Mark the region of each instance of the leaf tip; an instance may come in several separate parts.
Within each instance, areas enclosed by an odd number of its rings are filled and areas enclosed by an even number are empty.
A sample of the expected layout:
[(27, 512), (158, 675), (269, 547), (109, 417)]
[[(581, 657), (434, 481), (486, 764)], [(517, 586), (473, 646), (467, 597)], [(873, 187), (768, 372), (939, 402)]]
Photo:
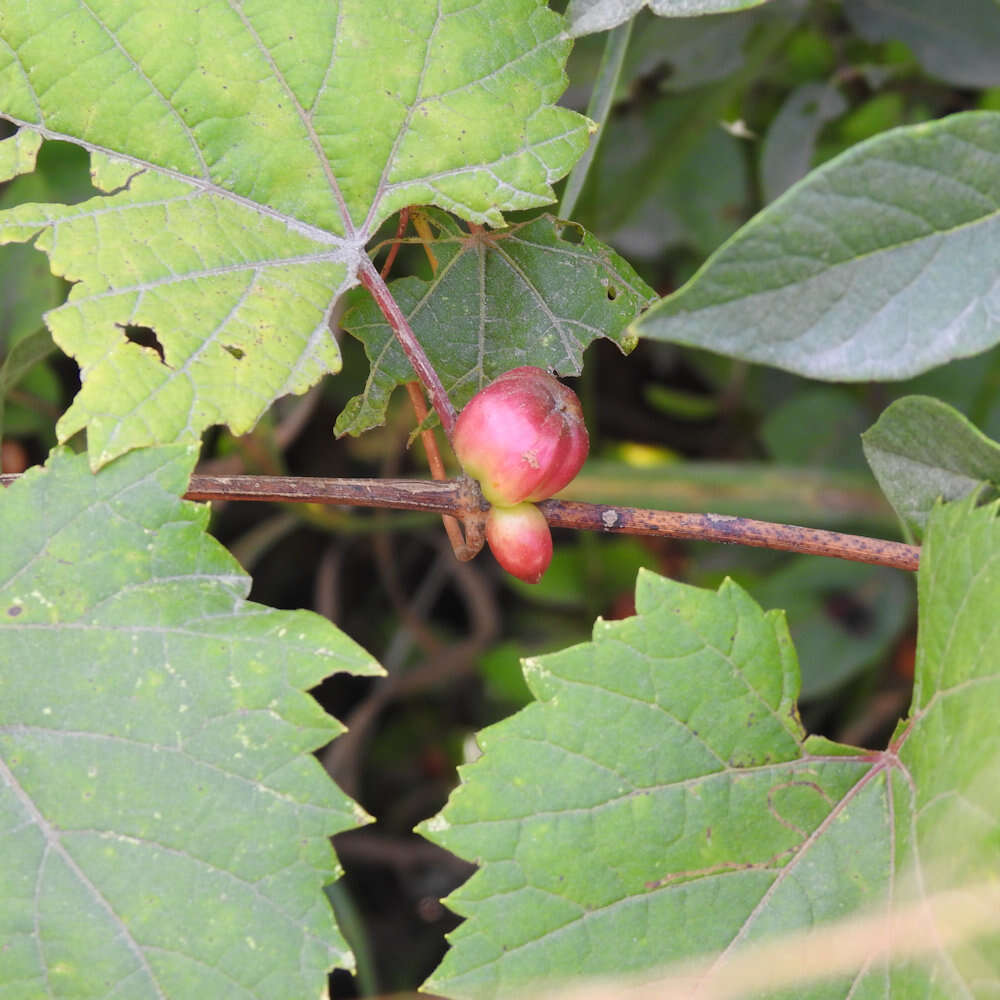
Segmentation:
[(432, 834), (437, 834), (445, 832), (451, 829), (451, 824), (441, 812), (419, 825), (418, 830), (424, 830)]
[(625, 332), (619, 341), (619, 346), (623, 354), (628, 355), (638, 346), (639, 341), (639, 337), (633, 328), (634, 324), (626, 328)]
[(373, 817), (361, 806), (351, 798), (350, 803), (351, 813), (358, 825), (367, 825), (375, 821)]

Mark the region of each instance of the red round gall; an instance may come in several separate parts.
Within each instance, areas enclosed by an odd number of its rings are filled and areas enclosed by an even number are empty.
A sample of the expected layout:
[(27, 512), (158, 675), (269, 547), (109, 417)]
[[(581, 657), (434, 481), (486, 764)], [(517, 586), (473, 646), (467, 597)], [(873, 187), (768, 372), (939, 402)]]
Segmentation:
[(507, 572), (528, 583), (538, 583), (551, 561), (553, 550), (551, 535), (546, 518), (534, 504), (525, 502), (512, 507), (492, 507), (487, 515), (486, 528), (486, 538), (490, 548), (498, 562)]
[(510, 507), (525, 501), (536, 502), (550, 497), (566, 486), (577, 474), (589, 452), (589, 440), (579, 400), (574, 392), (541, 368), (527, 366), (510, 370), (482, 389), (461, 412), (456, 422), (452, 441), (457, 457), (468, 474), (479, 481), (483, 494), (491, 504)]

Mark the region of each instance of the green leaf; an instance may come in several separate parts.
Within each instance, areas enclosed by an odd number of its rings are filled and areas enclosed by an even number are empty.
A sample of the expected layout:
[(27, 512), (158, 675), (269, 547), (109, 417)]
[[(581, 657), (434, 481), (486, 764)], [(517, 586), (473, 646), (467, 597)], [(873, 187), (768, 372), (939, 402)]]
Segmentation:
[(46, 358), (56, 349), (48, 330), (39, 329), (17, 341), (0, 364), (0, 400), (12, 388), (37, 364)]
[(701, 393), (675, 389), (652, 382), (646, 387), (643, 395), (650, 407), (676, 420), (697, 421), (707, 420), (717, 415), (721, 406), (715, 398)]
[(761, 188), (765, 202), (773, 201), (788, 188), (808, 174), (819, 134), (825, 124), (841, 115), (847, 108), (847, 102), (833, 84), (810, 82), (799, 86), (789, 95), (770, 124), (761, 152), (760, 169)]
[(995, 0), (962, 0), (961, 4), (946, 0), (844, 0), (844, 12), (856, 32), (870, 42), (897, 40), (905, 42), (928, 73), (957, 86), (976, 88), (1000, 85), (1000, 61), (996, 58), (1000, 43), (1000, 4)]
[(0, 319), (0, 357), (7, 353), (11, 347), (21, 339), (32, 334), (41, 326), (43, 314), (66, 300), (67, 284), (51, 273), (45, 256), (30, 246), (16, 245), (0, 247), (0, 299), (5, 304)]
[[(636, 592), (637, 617), (625, 621), (595, 624), (593, 642), (525, 662), (525, 676), (538, 701), (479, 735), (482, 758), (461, 770), (462, 782), (441, 814), (422, 825), (420, 832), (481, 867), (446, 903), (467, 920), (451, 935), (452, 947), (427, 987), (456, 999), (516, 996), (579, 976), (647, 975), (671, 962), (705, 956), (724, 974), (728, 957), (782, 933), (809, 930), (948, 888), (995, 880), (1000, 743), (996, 605), (1000, 597), (1000, 527), (995, 508), (975, 510), (966, 502), (935, 510), (920, 569), (921, 629), (913, 710), (885, 752), (862, 752), (804, 734), (795, 711), (800, 675), (781, 612), (764, 613), (739, 587), (727, 580), (716, 594), (641, 573)], [(894, 965), (879, 958), (793, 994), (803, 998), (966, 996), (1000, 976), (995, 947), (980, 954), (939, 946), (915, 962)]]
[(612, 28), (634, 16), (645, 6), (660, 17), (676, 17), (680, 18), (745, 10), (759, 6), (769, 0), (570, 0), (566, 12), (570, 34), (577, 37)]
[(38, 364), (50, 355), (56, 348), (47, 329), (40, 329), (17, 341), (0, 364), (0, 439), (3, 435), (5, 402), (6, 394), (13, 388)]
[[(972, 497), (934, 508), (929, 519), (918, 578), (921, 619), (911, 715), (898, 729), (891, 748), (899, 748), (899, 763), (912, 780), (899, 789), (906, 810), (900, 818), (902, 867), (913, 864), (921, 881), (916, 891), (927, 894), (947, 887), (996, 883), (998, 850), (996, 817), (1000, 812), (1000, 786), (995, 779), (1000, 758), (1000, 729), (995, 725), (1000, 709), (1000, 670), (996, 659), (998, 618), (996, 611), (1000, 597), (1000, 522), (996, 503), (976, 509)], [(943, 970), (946, 996), (972, 995), (976, 989), (995, 990), (1000, 977), (1000, 943), (995, 932), (983, 942), (981, 954), (962, 953), (960, 966)]]
[[(439, 267), (430, 282), (411, 276), (390, 284), (391, 291), (435, 367), (453, 403), (460, 409), (480, 388), (504, 372), (522, 365), (535, 365), (565, 375), (580, 374), (584, 349), (597, 337), (608, 337), (627, 353), (635, 341), (624, 333), (626, 326), (655, 295), (624, 260), (577, 225), (545, 216), (501, 232), (467, 232), (442, 212), (427, 213), (438, 237), (430, 246)], [(383, 422), (391, 390), (413, 378), (413, 371), (381, 312), (369, 298), (346, 315), (341, 324), (363, 343), (372, 368), (364, 392), (350, 400), (337, 422), (336, 433), (358, 434)]]
[[(362, 0), (235, 6), (222, 0), (154, 7), (142, 2), (85, 4), (70, 0), (44, 6), (20, 0), (0, 9), (0, 114), (23, 127), (0, 157), (8, 173), (22, 168), (39, 136), (75, 141), (91, 152), (95, 186), (107, 194), (78, 206), (22, 205), (0, 217), (0, 242), (35, 240), (49, 255), (53, 270), (75, 283), (67, 305), (48, 317), (56, 342), (80, 362), (84, 386), (58, 427), (63, 439), (85, 426), (95, 467), (136, 446), (196, 436), (207, 425), (226, 422), (236, 434), (246, 431), (277, 396), (301, 392), (341, 363), (328, 323), (335, 298), (354, 283), (365, 245), (386, 218), (407, 204), (435, 204), (477, 223), (501, 225), (504, 213), (553, 201), (552, 183), (566, 173), (587, 143), (588, 123), (577, 114), (553, 106), (565, 83), (562, 67), (570, 45), (559, 17), (535, 0), (455, 0), (373, 5)], [(153, 330), (160, 351), (129, 341), (129, 327)]]
[(685, 344), (827, 380), (901, 379), (957, 358), (981, 352), (1000, 340), (1000, 283), (994, 263), (1000, 252), (1000, 113), (983, 112), (956, 115), (932, 123), (896, 129), (855, 147), (810, 174), (752, 220), (712, 256), (686, 286), (654, 307), (632, 326), (637, 335)]
[(322, 995), (331, 964), (350, 965), (350, 953), (336, 929), (321, 886), (339, 874), (328, 838), (367, 817), (330, 782), (311, 752), (343, 729), (304, 692), (332, 672), (378, 673), (378, 664), (326, 620), (305, 612), (276, 611), (246, 601), (250, 581), (227, 552), (205, 533), (209, 507), (181, 501), (196, 455), (190, 448), (174, 446), (132, 453), (92, 475), (85, 458), (61, 450), (0, 494), (0, 820), (4, 833), (4, 878), (0, 896), (0, 992), (6, 996), (279, 998)]
[(864, 453), (880, 486), (903, 523), (919, 537), (923, 532), (933, 506), (939, 499), (954, 500), (979, 491), (984, 482), (1000, 489), (1000, 445), (981, 433), (967, 418), (944, 402), (928, 396), (907, 396), (895, 401), (882, 414), (874, 425), (862, 435)]
[(38, 133), (30, 131), (20, 131), (0, 141), (0, 182), (8, 181), (17, 176), (34, 170), (37, 155), (42, 143), (42, 138)]

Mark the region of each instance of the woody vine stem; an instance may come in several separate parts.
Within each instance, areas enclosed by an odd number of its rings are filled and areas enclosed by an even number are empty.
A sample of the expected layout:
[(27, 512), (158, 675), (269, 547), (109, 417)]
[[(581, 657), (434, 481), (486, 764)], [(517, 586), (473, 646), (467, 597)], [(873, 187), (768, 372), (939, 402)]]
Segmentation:
[[(552, 527), (602, 532), (710, 541), (839, 558), (911, 571), (919, 567), (920, 547), (887, 540), (724, 515), (675, 512), (568, 501), (550, 500), (537, 504)], [(468, 480), (329, 479), (273, 476), (240, 476), (222, 477), (194, 475), (185, 498), (202, 501), (268, 501), (398, 509), (455, 516), (469, 527), (482, 521), (485, 503)], [(0, 475), (0, 486), (9, 486), (19, 475)]]

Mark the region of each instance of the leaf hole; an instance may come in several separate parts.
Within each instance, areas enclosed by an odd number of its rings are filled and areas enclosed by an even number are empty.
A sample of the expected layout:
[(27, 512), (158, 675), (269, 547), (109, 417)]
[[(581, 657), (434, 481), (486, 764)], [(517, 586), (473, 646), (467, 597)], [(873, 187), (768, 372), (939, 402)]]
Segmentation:
[(160, 362), (165, 364), (165, 352), (154, 331), (148, 327), (128, 324), (120, 327), (124, 332), (127, 340), (141, 347), (153, 350), (158, 354)]
[[(85, 149), (73, 143), (51, 140), (42, 143), (37, 155), (35, 171), (47, 179), (46, 201), (69, 205), (74, 205), (106, 193), (93, 186), (90, 173), (90, 155)], [(5, 209), (36, 200), (37, 191), (29, 185), (13, 185), (5, 191)], [(11, 126), (9, 133), (6, 128), (0, 131), (0, 139), (16, 134), (18, 128)]]
[(606, 291), (607, 297), (609, 301), (615, 301), (618, 296), (618, 289), (613, 285), (608, 285)]
[(230, 345), (223, 345), (224, 350), (237, 360), (242, 360), (245, 356), (245, 352), (240, 348)]
[(582, 226), (572, 222), (562, 222), (557, 224), (557, 236), (561, 240), (572, 245), (578, 245), (583, 243), (584, 239), (584, 231)]

